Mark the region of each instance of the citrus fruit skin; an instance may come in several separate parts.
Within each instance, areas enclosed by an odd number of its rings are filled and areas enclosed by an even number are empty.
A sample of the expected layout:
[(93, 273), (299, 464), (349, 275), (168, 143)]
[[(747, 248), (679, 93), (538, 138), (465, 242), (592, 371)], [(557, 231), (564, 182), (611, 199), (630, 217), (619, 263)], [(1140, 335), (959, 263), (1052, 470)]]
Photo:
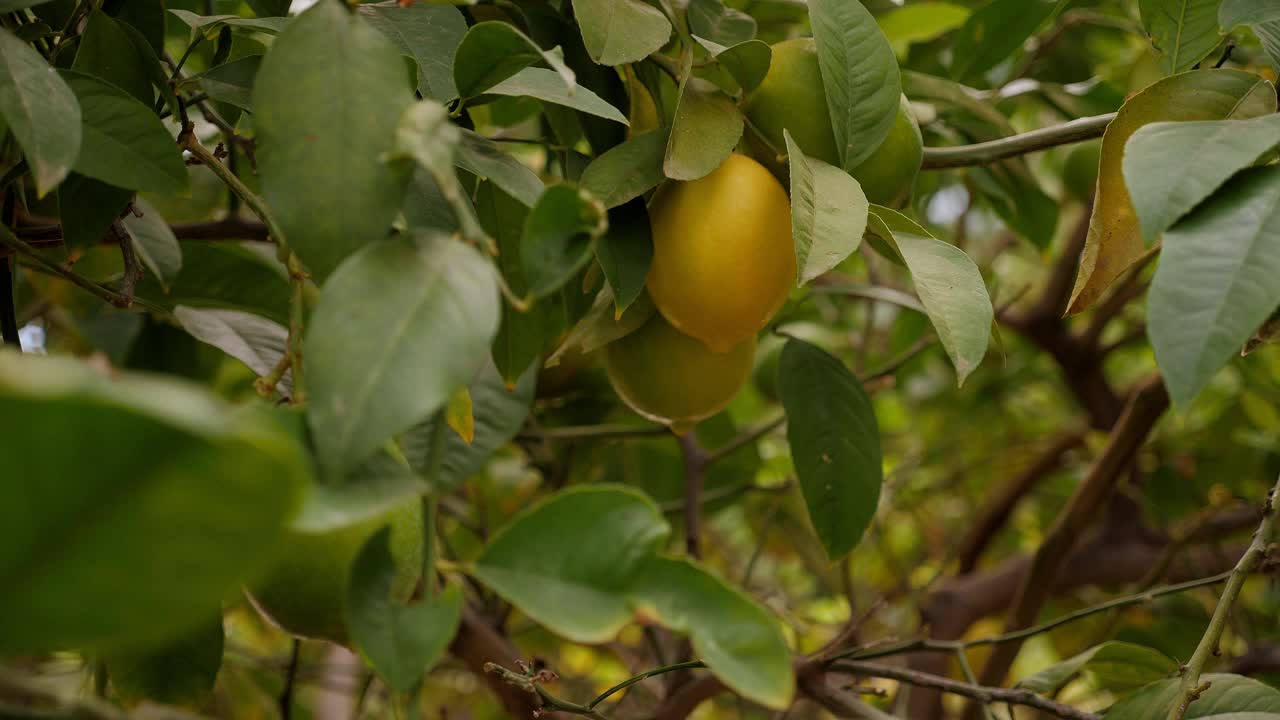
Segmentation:
[[(842, 166), (831, 123), (814, 40), (810, 38), (797, 38), (774, 44), (770, 68), (763, 82), (752, 94), (745, 107), (747, 117), (778, 153), (786, 153), (784, 127), (805, 154), (837, 167)], [(923, 142), (917, 121), (905, 96), (900, 96), (898, 112), (889, 134), (877, 150), (849, 173), (860, 183), (867, 198), (873, 203), (892, 206), (901, 205), (909, 196), (923, 156)], [(766, 149), (758, 142), (748, 144), (752, 152), (781, 177), (785, 177), (786, 167), (776, 159), (776, 154)]]
[(726, 352), (760, 331), (784, 304), (796, 277), (796, 260), (791, 234), (790, 205), (784, 188), (765, 167), (744, 155), (732, 154), (718, 169), (696, 181), (666, 183), (655, 195), (649, 208), (655, 254), (646, 280), (649, 293), (662, 315), (680, 331), (705, 343), (717, 352)]
[(642, 327), (605, 347), (605, 363), (609, 378), (615, 390), (628, 406), (644, 417), (668, 425), (678, 432), (687, 432), (697, 422), (718, 413), (728, 405), (749, 377), (752, 369), (756, 340), (751, 336), (724, 353), (715, 353), (698, 340), (682, 333), (667, 322), (660, 313), (655, 313)]
[(309, 638), (322, 639), (345, 645), (349, 640), (345, 618), (345, 606), (351, 569), (359, 552), (367, 540), (389, 523), (391, 527), (391, 553), (398, 570), (392, 591), (398, 598), (407, 599), (412, 593), (421, 572), (422, 530), (420, 502), (415, 499), (384, 514), (338, 530), (319, 534), (290, 533), (276, 565), (249, 590), (255, 606), (274, 623), (291, 634)]

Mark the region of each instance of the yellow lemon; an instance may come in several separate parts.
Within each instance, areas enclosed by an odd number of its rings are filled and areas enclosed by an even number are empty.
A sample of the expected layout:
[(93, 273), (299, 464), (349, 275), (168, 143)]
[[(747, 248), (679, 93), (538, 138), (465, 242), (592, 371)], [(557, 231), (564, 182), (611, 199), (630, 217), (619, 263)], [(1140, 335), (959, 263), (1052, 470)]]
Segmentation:
[(250, 593), (256, 607), (274, 623), (291, 634), (345, 644), (349, 641), (345, 617), (347, 589), (352, 567), (364, 543), (380, 529), (391, 523), (391, 552), (397, 568), (393, 591), (399, 599), (409, 599), (421, 572), (422, 530), (420, 502), (415, 499), (382, 515), (335, 531), (317, 534), (291, 533), (275, 566), (262, 580), (253, 584)]
[[(783, 130), (787, 129), (804, 153), (837, 167), (841, 166), (837, 144), (833, 133), (815, 45), (813, 38), (797, 38), (774, 44), (770, 68), (763, 82), (752, 94), (745, 107), (747, 117), (779, 154), (786, 152)], [(889, 134), (879, 148), (850, 173), (862, 186), (864, 193), (871, 202), (884, 205), (901, 205), (909, 195), (922, 160), (923, 144), (918, 124), (905, 96), (900, 101), (897, 115)], [(785, 174), (786, 168), (776, 160), (776, 153), (763, 148), (759, 142), (749, 143), (751, 150), (776, 172)]]
[(684, 434), (697, 422), (713, 415), (726, 408), (751, 374), (756, 341), (753, 335), (724, 353), (713, 352), (706, 345), (674, 328), (657, 312), (641, 328), (606, 346), (605, 359), (608, 376), (617, 394), (635, 411), (646, 418), (672, 426), (673, 431)]
[(791, 235), (790, 208), (785, 190), (766, 168), (744, 155), (733, 154), (716, 170), (699, 180), (667, 183), (655, 195), (650, 205), (654, 254), (647, 280), (648, 292), (663, 316), (683, 333), (702, 341), (716, 351), (726, 352), (758, 333), (784, 304), (796, 277), (796, 261)]

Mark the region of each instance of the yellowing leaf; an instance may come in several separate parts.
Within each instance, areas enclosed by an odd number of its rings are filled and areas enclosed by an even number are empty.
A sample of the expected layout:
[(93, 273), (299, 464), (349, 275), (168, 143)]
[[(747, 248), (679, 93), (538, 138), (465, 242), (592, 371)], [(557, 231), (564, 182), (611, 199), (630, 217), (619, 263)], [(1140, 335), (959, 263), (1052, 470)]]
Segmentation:
[(1275, 88), (1261, 76), (1233, 69), (1210, 69), (1182, 73), (1158, 81), (1130, 99), (1108, 127), (1103, 139), (1096, 199), (1080, 267), (1067, 312), (1072, 315), (1089, 309), (1121, 275), (1149, 251), (1142, 238), (1138, 220), (1122, 174), (1124, 146), (1137, 129), (1151, 122), (1247, 119), (1273, 112), (1276, 106)]
[(446, 421), (449, 427), (453, 429), (468, 446), (474, 441), (475, 433), (475, 419), (474, 421), (472, 399), (468, 388), (464, 386), (455, 391), (448, 401), (446, 408)]

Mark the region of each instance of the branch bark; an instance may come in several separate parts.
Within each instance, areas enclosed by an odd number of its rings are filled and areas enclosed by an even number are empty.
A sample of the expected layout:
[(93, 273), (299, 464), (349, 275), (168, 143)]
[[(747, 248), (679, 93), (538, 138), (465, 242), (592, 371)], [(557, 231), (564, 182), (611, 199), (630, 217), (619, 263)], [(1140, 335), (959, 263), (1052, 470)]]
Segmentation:
[(1115, 116), (1115, 112), (1104, 115), (1077, 119), (1060, 125), (1052, 126), (992, 141), (962, 146), (925, 148), (922, 169), (926, 170), (983, 165), (989, 164), (1007, 158), (1044, 150), (1056, 146), (1084, 141), (1102, 136), (1106, 128)]

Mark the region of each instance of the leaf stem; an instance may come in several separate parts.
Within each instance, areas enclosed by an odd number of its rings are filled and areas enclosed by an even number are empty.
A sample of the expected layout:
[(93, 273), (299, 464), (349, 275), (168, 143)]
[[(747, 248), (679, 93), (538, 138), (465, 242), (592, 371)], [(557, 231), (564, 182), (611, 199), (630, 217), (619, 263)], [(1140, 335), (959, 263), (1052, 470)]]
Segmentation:
[(434, 416), (429, 443), (428, 463), (424, 479), (429, 489), (422, 499), (423, 548), (422, 561), (422, 579), (425, 597), (430, 600), (435, 598), (438, 590), (436, 581), (438, 558), (436, 543), (436, 531), (439, 501), (436, 489), (443, 460), (446, 425), (445, 410), (438, 410)]
[(1038, 129), (1025, 133), (982, 143), (949, 147), (928, 147), (924, 149), (922, 169), (931, 170), (989, 164), (1007, 158), (1047, 149), (1053, 147), (1101, 137), (1116, 114), (1109, 113), (1103, 115), (1081, 118), (1062, 124)]
[(1276, 505), (1280, 498), (1280, 478), (1264, 502), (1262, 519), (1249, 546), (1234, 568), (1228, 574), (1227, 582), (1205, 632), (1191, 658), (1184, 667), (1180, 684), (1177, 705), (1172, 720), (1182, 720), (1189, 707), (1207, 687), (1208, 683), (1201, 684), (1200, 678), (1208, 659), (1217, 654), (1218, 645), (1229, 618), (1232, 606), (1238, 597), (1246, 579), (1267, 557), (1272, 544), (1280, 538), (1280, 524)]
[(283, 251), (291, 253), (285, 235), (272, 216), (265, 200), (251, 190), (224, 164), (199, 142), (192, 128), (187, 127), (179, 139), (180, 145), (207, 167), (235, 193), (267, 227), (268, 234)]
[(614, 694), (648, 678), (680, 670), (705, 668), (706, 664), (699, 660), (694, 660), (660, 667), (634, 676), (610, 688), (599, 695), (585, 706), (589, 709), (594, 708)]

